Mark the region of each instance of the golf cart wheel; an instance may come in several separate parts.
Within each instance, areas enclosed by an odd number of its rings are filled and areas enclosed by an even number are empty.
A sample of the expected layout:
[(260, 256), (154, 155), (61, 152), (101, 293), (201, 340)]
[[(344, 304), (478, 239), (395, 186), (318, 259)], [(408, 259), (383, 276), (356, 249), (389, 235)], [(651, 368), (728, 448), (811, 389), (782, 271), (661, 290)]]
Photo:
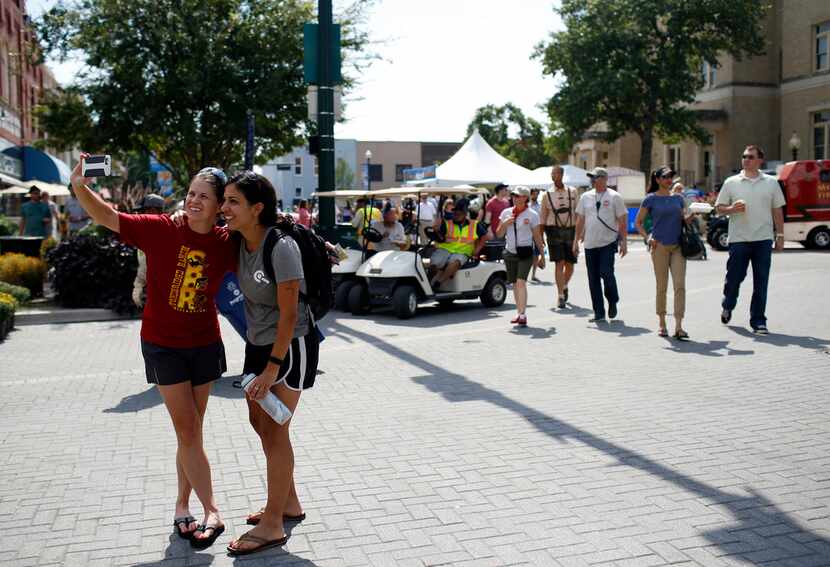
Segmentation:
[(483, 305), (487, 307), (496, 307), (500, 306), (505, 302), (507, 294), (507, 287), (505, 279), (501, 275), (490, 277), (482, 292), (480, 299)]
[(827, 250), (830, 246), (830, 230), (826, 227), (818, 227), (809, 232), (807, 240), (810, 248), (818, 250)]
[(713, 248), (720, 251), (724, 251), (728, 250), (728, 230), (721, 228), (717, 228), (713, 234), (711, 241)]
[(367, 287), (361, 283), (354, 283), (348, 293), (348, 303), (349, 311), (354, 315), (361, 315), (367, 313), (369, 309), (369, 296)]
[(396, 316), (402, 319), (407, 319), (413, 317), (417, 310), (418, 300), (417, 293), (414, 287), (410, 285), (401, 285), (393, 291), (392, 302)]
[(352, 280), (345, 280), (339, 284), (335, 291), (335, 307), (337, 310), (346, 312), (349, 311), (349, 293), (356, 283)]

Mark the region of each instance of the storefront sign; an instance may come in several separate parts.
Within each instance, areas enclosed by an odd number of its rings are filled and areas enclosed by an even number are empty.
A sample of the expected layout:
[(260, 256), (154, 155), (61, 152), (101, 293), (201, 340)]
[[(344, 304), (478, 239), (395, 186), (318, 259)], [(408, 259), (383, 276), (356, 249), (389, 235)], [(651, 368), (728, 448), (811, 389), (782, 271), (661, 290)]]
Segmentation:
[(22, 178), (23, 174), (23, 164), (21, 160), (7, 155), (3, 153), (0, 153), (0, 172), (18, 178)]

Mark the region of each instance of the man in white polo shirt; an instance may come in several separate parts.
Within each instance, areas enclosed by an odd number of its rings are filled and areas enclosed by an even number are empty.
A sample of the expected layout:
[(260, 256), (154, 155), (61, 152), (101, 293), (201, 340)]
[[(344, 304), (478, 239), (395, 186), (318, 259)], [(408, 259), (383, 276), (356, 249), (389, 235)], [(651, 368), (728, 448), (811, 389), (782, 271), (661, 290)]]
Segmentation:
[(756, 334), (768, 334), (765, 312), (772, 250), (781, 251), (784, 243), (783, 226), (784, 217), (782, 208), (785, 204), (784, 196), (776, 179), (759, 171), (764, 159), (764, 151), (756, 145), (748, 145), (742, 153), (742, 172), (725, 180), (716, 202), (718, 214), (729, 214), (729, 253), (722, 305), (721, 322), (727, 324), (737, 303), (740, 286), (746, 276), (750, 262), (753, 270), (753, 292), (750, 308), (750, 325)]

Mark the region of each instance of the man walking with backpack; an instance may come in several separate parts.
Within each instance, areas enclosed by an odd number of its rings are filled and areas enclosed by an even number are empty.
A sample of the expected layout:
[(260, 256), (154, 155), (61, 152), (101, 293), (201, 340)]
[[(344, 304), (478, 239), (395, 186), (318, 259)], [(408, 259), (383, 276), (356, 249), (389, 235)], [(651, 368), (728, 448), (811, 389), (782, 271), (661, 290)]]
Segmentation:
[(608, 317), (612, 319), (617, 316), (617, 307), (619, 296), (614, 270), (614, 256), (618, 249), (621, 258), (627, 254), (627, 225), (628, 213), (621, 195), (615, 191), (607, 188), (607, 169), (596, 167), (588, 174), (592, 181), (593, 188), (582, 195), (577, 206), (576, 234), (573, 246), (573, 255), (579, 255), (579, 242), (584, 242), (589, 285), (594, 315), (590, 322), (604, 322), (606, 317), (603, 293), (608, 302)]

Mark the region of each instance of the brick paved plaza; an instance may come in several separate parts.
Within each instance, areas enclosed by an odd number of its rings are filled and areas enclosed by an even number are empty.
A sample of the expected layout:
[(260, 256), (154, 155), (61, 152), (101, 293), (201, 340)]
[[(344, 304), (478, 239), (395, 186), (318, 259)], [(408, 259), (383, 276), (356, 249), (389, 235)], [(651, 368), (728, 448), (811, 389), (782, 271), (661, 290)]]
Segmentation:
[[(430, 307), (404, 323), (387, 313), (358, 318), (337, 313), (328, 317), (317, 386), (304, 395), (293, 426), (298, 490), (309, 518), (294, 527), (286, 548), (235, 560), (224, 554), (230, 539), (245, 532), (244, 516), (264, 503), (264, 460), (240, 394), (223, 378), (208, 406), (205, 434), (218, 498), (229, 529), (210, 550), (196, 552), (171, 532), (175, 491), (174, 434), (158, 394), (145, 383), (136, 321), (34, 326), (19, 328), (0, 347), (0, 565), (245, 565), (528, 565), (561, 566), (754, 565), (799, 567), (830, 565), (830, 319), (830, 255), (789, 249), (774, 258), (768, 314), (771, 336), (758, 338), (748, 333), (749, 280), (730, 327), (719, 324), (719, 300), (726, 255), (712, 252), (708, 261), (689, 263), (687, 328), (694, 342), (679, 344), (656, 336), (651, 265), (640, 245), (618, 264), (621, 291), (620, 320), (601, 328), (587, 322), (590, 313), (584, 264), (579, 264), (570, 295), (575, 307), (562, 314), (551, 310), (555, 294), (549, 269), (530, 290), (529, 329), (511, 330), (512, 305), (490, 311), (471, 301), (446, 312)], [(241, 369), (243, 344), (223, 325), (231, 374)], [(202, 518), (194, 495), (191, 510)]]

